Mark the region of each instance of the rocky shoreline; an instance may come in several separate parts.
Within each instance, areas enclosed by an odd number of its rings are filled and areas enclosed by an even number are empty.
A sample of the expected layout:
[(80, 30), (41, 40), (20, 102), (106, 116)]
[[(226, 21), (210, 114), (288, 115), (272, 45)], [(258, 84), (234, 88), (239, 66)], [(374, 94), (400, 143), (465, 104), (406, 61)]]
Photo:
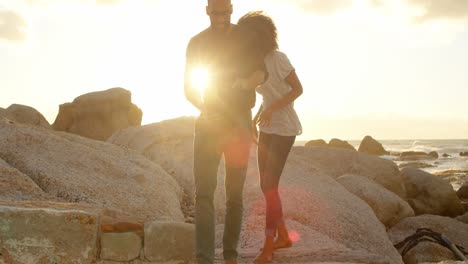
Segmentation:
[[(49, 125), (40, 113), (31, 107), (15, 105), (0, 111), (0, 263), (28, 264), (33, 263), (194, 263), (194, 251), (192, 151), (194, 117), (183, 117), (152, 124), (141, 126), (141, 111), (132, 103), (129, 92), (120, 88), (80, 96), (73, 103), (73, 107), (62, 107), (55, 124)], [(459, 263), (450, 250), (437, 244), (422, 242), (403, 256), (393, 245), (416, 232), (417, 228), (429, 228), (446, 236), (454, 243), (468, 249), (467, 189), (464, 185), (456, 193), (448, 179), (453, 172), (437, 175), (422, 171), (421, 159), (438, 159), (438, 153), (389, 153), (372, 137), (366, 136), (357, 150), (345, 141), (334, 139), (328, 143), (322, 140), (311, 141), (305, 146), (293, 147), (282, 178), (281, 187), (285, 218), (295, 243), (292, 248), (278, 251), (275, 255), (275, 263)], [(244, 194), (245, 209), (240, 246), (240, 263), (251, 262), (262, 242), (264, 223), (264, 201), (258, 184), (255, 147), (252, 148)], [(224, 218), (223, 166), (221, 166), (215, 200), (217, 227), (217, 262), (222, 263), (220, 248)], [(407, 164), (399, 167), (394, 161), (382, 158), (382, 155), (393, 155)]]

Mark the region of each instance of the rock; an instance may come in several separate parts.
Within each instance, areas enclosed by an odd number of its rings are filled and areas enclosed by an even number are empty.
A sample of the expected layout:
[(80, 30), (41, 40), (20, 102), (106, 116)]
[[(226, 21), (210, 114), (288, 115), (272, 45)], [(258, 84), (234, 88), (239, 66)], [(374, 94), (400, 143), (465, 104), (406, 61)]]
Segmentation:
[(145, 224), (144, 254), (146, 259), (157, 263), (172, 261), (192, 261), (195, 257), (195, 232), (194, 225), (185, 223), (165, 222), (149, 222)]
[(386, 227), (390, 227), (396, 224), (405, 218), (414, 216), (415, 214), (413, 210), (408, 203), (398, 196), (370, 180), (364, 177), (347, 174), (338, 178), (337, 181), (345, 187), (349, 191), (367, 203), (373, 210), (377, 217)]
[(29, 177), (18, 170), (10, 166), (10, 165), (0, 158), (0, 200), (55, 200), (53, 196), (51, 196), (46, 193), (33, 181)]
[(98, 216), (92, 213), (78, 210), (68, 210), (56, 209), (52, 207), (42, 207), (32, 208), (17, 206), (0, 205), (0, 237), (3, 243), (3, 255), (8, 256), (7, 263), (69, 263), (73, 264), (90, 263), (96, 258), (96, 246), (98, 226)]
[(429, 153), (423, 152), (410, 151), (406, 151), (401, 153), (399, 158), (398, 160), (402, 161), (421, 160), (426, 160), (437, 159), (438, 157), (438, 153), (434, 151)]
[(67, 133), (41, 130), (37, 128), (0, 121), (0, 158), (29, 177), (46, 193), (53, 196), (62, 201), (87, 203), (114, 210), (126, 212), (139, 219), (156, 219), (176, 221), (183, 221), (183, 216), (180, 207), (181, 190), (176, 181), (159, 166), (133, 151), (123, 149), (112, 144), (88, 139)]
[[(363, 250), (371, 254), (379, 255), (390, 263), (402, 263), (399, 255), (386, 236), (384, 225), (379, 221), (370, 207), (363, 201), (350, 193), (331, 177), (319, 171), (311, 171), (309, 165), (311, 160), (306, 156), (301, 160), (296, 154), (295, 147), (282, 176), (280, 190), (283, 207), (284, 217), (289, 228), (291, 237), (296, 241), (294, 247), (306, 248), (312, 252), (321, 250), (328, 245), (338, 244), (353, 250)], [(244, 233), (241, 243), (244, 248), (253, 248), (258, 250), (261, 246), (264, 238), (265, 206), (256, 175), (249, 174), (244, 192), (245, 208)], [(297, 147), (312, 150), (317, 148)], [(325, 244), (321, 241), (331, 241)], [(328, 239), (318, 239), (323, 237)], [(351, 151), (341, 150), (347, 152)]]
[(360, 145), (358, 149), (358, 152), (367, 153), (365, 154), (375, 155), (379, 156), (389, 154), (389, 152), (385, 150), (381, 143), (374, 139), (370, 136), (365, 136)]
[(421, 162), (410, 162), (406, 163), (403, 163), (399, 165), (399, 168), (413, 167), (414, 168), (427, 168), (434, 167), (433, 165)]
[(416, 168), (407, 167), (401, 170), (401, 174), (405, 183), (407, 194), (407, 200), (414, 210), (416, 215), (427, 214), (450, 216), (456, 216), (462, 214), (464, 211), (460, 201), (452, 187), (448, 182), (436, 176)]
[(420, 151), (405, 151), (400, 154), (400, 157), (413, 156), (424, 155), (428, 155), (428, 153)]
[[(387, 237), (384, 225), (379, 221), (370, 207), (363, 201), (350, 193), (334, 179), (344, 174), (355, 173), (371, 179), (404, 197), (405, 190), (396, 164), (388, 160), (339, 148), (303, 147), (293, 147), (282, 177), (280, 190), (286, 220), (296, 238), (300, 238), (294, 247), (301, 247), (313, 252), (324, 249), (324, 247), (335, 248), (339, 246), (353, 250), (358, 250), (381, 257), (389, 263), (402, 263), (401, 258)], [(178, 180), (185, 190), (193, 190), (193, 177), (192, 173), (193, 161), (193, 118), (179, 118), (137, 128), (131, 128), (120, 131), (112, 136), (109, 141), (134, 149), (158, 163)], [(262, 245), (264, 234), (264, 201), (259, 185), (255, 146), (252, 148), (244, 191), (244, 218), (240, 242), (240, 249), (255, 249), (256, 253)], [(218, 179), (218, 186), (215, 194), (216, 220), (218, 224), (216, 229), (220, 235), (216, 241), (217, 247), (222, 247), (222, 234), (225, 210), (224, 169), (221, 162)]]
[[(451, 218), (432, 215), (423, 215), (421, 216), (407, 218), (389, 230), (388, 234), (392, 242), (395, 244), (403, 240), (407, 237), (415, 233), (417, 228), (428, 228), (445, 236), (453, 243), (468, 248), (468, 225)], [(409, 264), (425, 262), (438, 262), (448, 260), (456, 260), (453, 254), (450, 250), (435, 243), (421, 242), (414, 248), (409, 251), (403, 258), (406, 264)]]
[(6, 109), (0, 110), (0, 115), (14, 122), (24, 124), (40, 127), (46, 129), (52, 129), (51, 125), (48, 122), (40, 112), (33, 108), (28, 106), (17, 104), (12, 104)]
[(127, 233), (105, 233), (101, 235), (101, 249), (100, 258), (104, 260), (123, 261), (130, 261), (139, 257), (142, 246), (142, 242), (141, 237), (134, 233), (129, 232)]
[(403, 198), (406, 196), (405, 186), (400, 174), (398, 167), (395, 163), (389, 160), (356, 152), (352, 152), (345, 150), (329, 148), (321, 148), (307, 149), (303, 147), (293, 147), (294, 151), (290, 154), (290, 158), (302, 160), (306, 159), (310, 163), (306, 166), (312, 171), (321, 171), (330, 176), (337, 178), (346, 174), (354, 174), (366, 177), (370, 179)]
[(468, 211), (466, 212), (464, 212), (466, 213), (460, 216), (456, 217), (457, 220), (462, 222), (466, 224), (468, 224)]
[(460, 152), (460, 156), (468, 156), (468, 152)]
[(442, 157), (447, 158), (452, 157), (452, 156), (446, 153), (445, 152), (442, 156)]
[(343, 141), (339, 139), (334, 138), (330, 140), (328, 144), (329, 147), (340, 148), (356, 151), (354, 147), (346, 141)]
[(308, 141), (305, 145), (307, 147), (326, 147), (327, 145), (326, 141), (325, 141), (322, 139), (318, 139), (316, 140), (312, 140)]
[(114, 88), (103, 91), (95, 92), (82, 95), (78, 97), (71, 103), (67, 103), (60, 105), (59, 112), (53, 125), (53, 128), (58, 131), (63, 131), (98, 140), (105, 140), (115, 132), (121, 129), (133, 126), (138, 126), (141, 124), (142, 112), (138, 107), (131, 102), (131, 95), (130, 91), (120, 88)]
[(121, 130), (117, 132), (106, 141), (123, 147), (130, 148), (145, 156), (149, 159), (158, 164), (175, 179), (182, 188), (188, 195), (188, 199), (192, 200), (195, 193), (193, 175), (193, 135), (195, 119), (191, 117), (181, 117), (139, 127), (133, 127)]
[(464, 184), (458, 189), (457, 193), (456, 193), (459, 198), (462, 199), (467, 199), (468, 201), (468, 182), (464, 182)]

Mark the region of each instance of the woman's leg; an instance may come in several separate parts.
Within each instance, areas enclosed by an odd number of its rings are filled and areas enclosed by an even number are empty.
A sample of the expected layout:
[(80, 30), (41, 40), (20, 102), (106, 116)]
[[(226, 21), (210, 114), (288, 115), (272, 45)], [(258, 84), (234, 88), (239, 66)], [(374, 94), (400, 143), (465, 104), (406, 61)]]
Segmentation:
[(266, 224), (265, 235), (266, 237), (264, 247), (262, 251), (255, 261), (257, 263), (264, 263), (270, 261), (275, 248), (274, 243), (274, 239), (276, 232), (278, 226), (285, 227), (283, 219), (282, 208), (278, 190), (279, 181), (288, 155), (293, 143), (294, 143), (295, 137), (286, 137), (275, 135), (260, 133), (258, 149), (258, 157), (261, 185), (266, 201)]
[(269, 157), (266, 163), (264, 171), (265, 176), (264, 187), (264, 191), (267, 202), (267, 234), (273, 230), (278, 231), (278, 237), (273, 248), (279, 248), (290, 247), (292, 244), (289, 237), (283, 217), (282, 205), (279, 193), (279, 186), (280, 178), (282, 173), (290, 151), (295, 140), (295, 136), (286, 136), (272, 135), (269, 151)]

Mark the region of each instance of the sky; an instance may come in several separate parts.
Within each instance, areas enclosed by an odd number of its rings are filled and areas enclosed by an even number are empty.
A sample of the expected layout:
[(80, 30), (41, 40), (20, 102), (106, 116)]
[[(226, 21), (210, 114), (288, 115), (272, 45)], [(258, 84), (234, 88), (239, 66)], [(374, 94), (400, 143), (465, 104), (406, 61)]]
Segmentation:
[[(294, 103), (305, 132), (297, 139), (303, 140), (323, 138), (362, 139), (366, 134), (378, 139), (433, 139), (468, 138), (468, 1), (462, 0), (232, 0), (234, 7), (233, 22), (248, 11), (262, 10), (272, 17), (278, 28), (280, 50), (287, 54), (304, 87), (304, 94)], [(66, 103), (83, 94), (120, 86), (132, 92), (132, 101), (143, 110), (143, 125), (181, 116), (195, 116), (199, 112), (184, 98), (183, 81), (186, 45), (192, 36), (209, 26), (209, 20), (205, 13), (205, 0), (0, 0), (0, 107), (5, 108), (12, 104), (21, 104), (33, 107), (43, 114), (50, 124), (54, 122), (60, 104)]]

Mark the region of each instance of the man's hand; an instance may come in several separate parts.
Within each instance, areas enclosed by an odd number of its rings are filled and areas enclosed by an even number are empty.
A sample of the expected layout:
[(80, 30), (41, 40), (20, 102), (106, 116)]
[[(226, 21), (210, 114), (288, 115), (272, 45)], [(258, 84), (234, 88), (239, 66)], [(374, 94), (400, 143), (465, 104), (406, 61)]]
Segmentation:
[(270, 123), (273, 112), (270, 107), (266, 109), (263, 109), (258, 118), (256, 121), (256, 123), (260, 126), (268, 126)]

